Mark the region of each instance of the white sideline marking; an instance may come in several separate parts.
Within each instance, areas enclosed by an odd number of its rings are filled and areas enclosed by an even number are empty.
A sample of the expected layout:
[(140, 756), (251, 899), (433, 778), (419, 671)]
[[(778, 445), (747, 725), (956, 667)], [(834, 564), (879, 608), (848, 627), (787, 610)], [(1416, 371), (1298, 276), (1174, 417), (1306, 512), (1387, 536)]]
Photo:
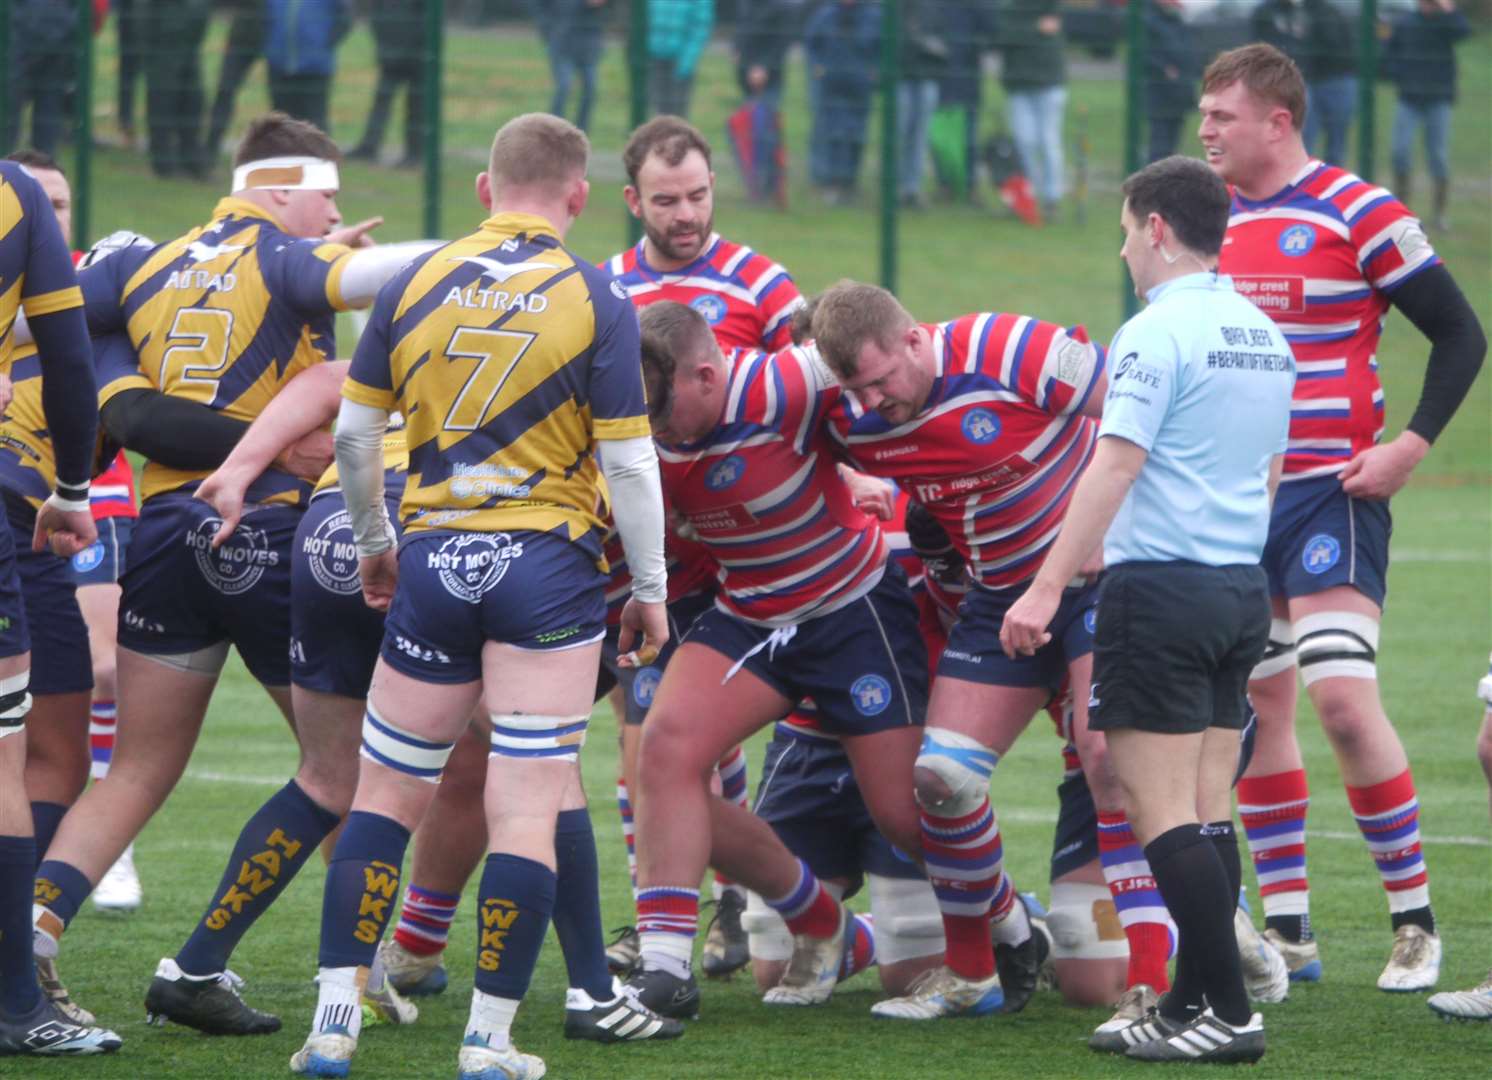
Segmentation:
[(1492, 561), (1492, 554), (1470, 550), (1450, 550), (1440, 551), (1411, 549), (1401, 552), (1395, 551), (1391, 553), (1391, 562), (1425, 563), (1477, 563), (1486, 564)]

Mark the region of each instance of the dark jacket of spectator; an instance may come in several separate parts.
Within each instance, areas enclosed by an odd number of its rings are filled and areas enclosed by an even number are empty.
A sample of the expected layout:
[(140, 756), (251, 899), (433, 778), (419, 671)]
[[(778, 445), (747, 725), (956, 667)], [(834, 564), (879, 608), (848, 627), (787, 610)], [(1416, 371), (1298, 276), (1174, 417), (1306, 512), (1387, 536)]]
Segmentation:
[(951, 46), (947, 32), (943, 0), (902, 0), (901, 66), (900, 75), (904, 81), (939, 80), (946, 74), (951, 56)]
[[(737, 76), (742, 92), (748, 96), (763, 91), (775, 93), (781, 90), (786, 54), (791, 45), (797, 40), (803, 5), (799, 0), (755, 0), (739, 9), (734, 44), (737, 55)], [(748, 74), (754, 67), (765, 71), (766, 83), (761, 87), (753, 87), (748, 80)]]
[(1146, 65), (1146, 86), (1148, 113), (1152, 116), (1174, 116), (1182, 114), (1195, 107), (1197, 100), (1197, 84), (1200, 74), (1200, 63), (1193, 35), (1175, 5), (1158, 0), (1146, 0), (1145, 19), (1147, 42)]
[(838, 98), (868, 96), (874, 88), (879, 70), (880, 25), (882, 16), (879, 4), (831, 0), (819, 7), (811, 16), (804, 33), (804, 45), (809, 64), (820, 77), (824, 92)]
[(983, 54), (995, 47), (996, 23), (993, 0), (939, 0), (942, 10), (941, 16), (944, 34), (949, 46), (948, 62), (939, 78), (939, 100), (941, 105), (959, 105), (976, 108), (981, 104), (983, 82), (981, 64)]
[(345, 0), (318, 0), (312, 4), (291, 0), (267, 0), (268, 27), (265, 54), (271, 70), (281, 74), (302, 75), (330, 75), (334, 72), (336, 47), (350, 26), (350, 14)]
[(1394, 22), (1383, 60), (1384, 73), (1397, 85), (1400, 96), (1409, 104), (1422, 105), (1455, 101), (1457, 78), (1455, 43), (1470, 34), (1471, 28), (1466, 16), (1460, 11), (1425, 13), (1420, 9), (1403, 16)]
[(1314, 81), (1345, 76), (1356, 76), (1358, 69), (1358, 28), (1343, 10), (1330, 0), (1304, 0), (1309, 22), (1309, 45), (1308, 66), (1304, 73), (1308, 81)]
[(1002, 85), (1008, 90), (1033, 90), (1060, 85), (1066, 82), (1063, 34), (1042, 32), (1042, 21), (1049, 18), (1060, 19), (1059, 0), (1008, 0), (1000, 10), (1000, 43), (1003, 57), (1001, 76)]

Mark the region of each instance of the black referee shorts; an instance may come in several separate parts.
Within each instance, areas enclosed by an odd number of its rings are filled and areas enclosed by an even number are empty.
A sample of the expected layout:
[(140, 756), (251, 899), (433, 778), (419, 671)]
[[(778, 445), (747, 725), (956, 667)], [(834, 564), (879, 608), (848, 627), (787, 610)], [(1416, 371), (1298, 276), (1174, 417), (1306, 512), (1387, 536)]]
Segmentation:
[(1210, 566), (1188, 562), (1129, 562), (1107, 569), (1101, 581), (1096, 622), (1093, 680), (1089, 707), (1090, 727), (1098, 731), (1122, 727), (1167, 734), (1199, 733), (1210, 727), (1241, 729), (1245, 723), (1244, 692), (1250, 672), (1263, 654), (1270, 624), (1270, 607), (1265, 572), (1257, 565)]

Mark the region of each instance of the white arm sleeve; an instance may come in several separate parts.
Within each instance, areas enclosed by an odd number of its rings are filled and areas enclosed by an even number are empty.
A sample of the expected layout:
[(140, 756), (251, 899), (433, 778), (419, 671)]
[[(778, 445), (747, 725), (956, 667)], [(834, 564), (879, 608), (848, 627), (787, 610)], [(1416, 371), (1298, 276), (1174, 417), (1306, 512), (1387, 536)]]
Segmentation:
[(646, 436), (604, 441), (599, 444), (600, 464), (610, 489), (613, 518), (624, 548), (632, 579), (632, 594), (639, 601), (651, 603), (665, 602), (667, 597), (663, 503), (657, 454), (652, 438)]
[(384, 469), (382, 443), (388, 424), (388, 414), (382, 410), (343, 399), (340, 405), (334, 439), (336, 459), (340, 483), (349, 515), (359, 556), (367, 558), (395, 547), (396, 537), (384, 502)]
[(412, 259), (441, 245), (440, 241), (423, 240), (379, 245), (355, 250), (348, 261), (341, 278), (340, 289), (343, 299), (348, 306), (354, 308), (366, 306), (372, 302), (380, 288)]

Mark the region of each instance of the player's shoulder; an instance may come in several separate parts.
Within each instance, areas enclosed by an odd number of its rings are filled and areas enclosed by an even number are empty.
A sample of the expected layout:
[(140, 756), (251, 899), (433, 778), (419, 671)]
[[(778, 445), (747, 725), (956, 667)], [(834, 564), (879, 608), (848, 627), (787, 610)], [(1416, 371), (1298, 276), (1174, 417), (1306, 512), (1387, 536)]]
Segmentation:
[(710, 267), (724, 278), (733, 279), (750, 288), (760, 288), (782, 279), (791, 280), (791, 276), (785, 268), (767, 255), (745, 244), (729, 240), (717, 235), (708, 255), (707, 261)]
[(1349, 229), (1358, 227), (1368, 221), (1383, 221), (1412, 216), (1411, 212), (1389, 189), (1365, 180), (1351, 171), (1339, 167), (1326, 165), (1310, 179), (1310, 193), (1323, 204), (1330, 207)]
[(25, 165), (18, 162), (0, 160), (0, 181), (14, 189), (23, 206), (29, 210), (38, 198), (44, 197), (44, 193), (39, 182)]

